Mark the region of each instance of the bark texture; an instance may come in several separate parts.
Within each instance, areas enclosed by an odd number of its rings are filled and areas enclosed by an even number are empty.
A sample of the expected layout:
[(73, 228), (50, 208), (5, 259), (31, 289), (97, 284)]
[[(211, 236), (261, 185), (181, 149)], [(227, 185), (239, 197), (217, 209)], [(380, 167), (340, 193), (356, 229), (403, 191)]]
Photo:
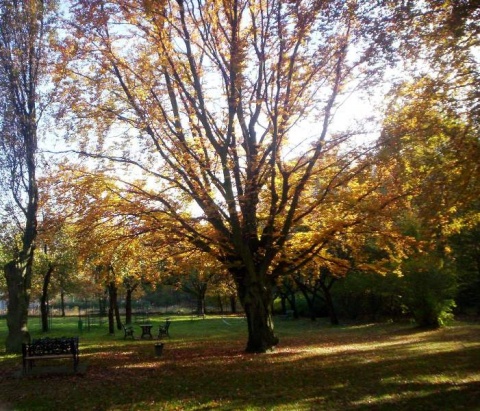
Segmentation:
[(246, 348), (246, 352), (253, 353), (264, 353), (273, 350), (279, 341), (274, 332), (274, 325), (272, 315), (272, 306), (273, 298), (272, 287), (268, 284), (260, 282), (256, 282), (246, 285), (240, 284), (238, 287), (238, 294), (246, 315), (248, 328), (248, 339)]
[(9, 297), (7, 308), (7, 317), (8, 333), (6, 341), (6, 351), (9, 353), (21, 353), (22, 343), (27, 343), (31, 340), (27, 325), (28, 319), (29, 293), (29, 285), (25, 281), (24, 271), (27, 270), (27, 267), (20, 267), (13, 261), (5, 264), (4, 271), (7, 282)]

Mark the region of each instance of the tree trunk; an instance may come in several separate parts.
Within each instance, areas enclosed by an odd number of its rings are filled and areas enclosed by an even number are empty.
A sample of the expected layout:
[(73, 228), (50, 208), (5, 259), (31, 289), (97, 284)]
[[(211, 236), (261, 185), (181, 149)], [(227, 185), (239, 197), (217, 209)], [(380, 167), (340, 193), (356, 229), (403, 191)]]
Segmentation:
[(246, 352), (253, 353), (264, 353), (271, 350), (280, 342), (274, 333), (274, 327), (271, 308), (273, 299), (273, 294), (270, 286), (262, 285), (257, 282), (247, 286), (240, 284), (238, 288), (239, 299), (242, 304), (246, 314), (248, 330), (248, 338)]
[(290, 293), (290, 297), (287, 297), (288, 301), (290, 305), (291, 310), (293, 311), (293, 315), (294, 319), (298, 319), (299, 317), (298, 309), (296, 303), (296, 299), (295, 292)]
[(207, 288), (206, 284), (199, 287), (198, 292), (196, 295), (197, 299), (197, 315), (203, 317), (201, 318), (205, 318), (205, 313), (206, 315), (205, 308), (205, 297)]
[(37, 126), (36, 106), (38, 99), (39, 67), (42, 67), (41, 61), (45, 55), (47, 45), (44, 41), (48, 31), (44, 13), (49, 8), (29, 2), (18, 7), (16, 2), (2, 2), (0, 48), (0, 76), (2, 83), (2, 114), (1, 129), (2, 150), (6, 150), (6, 158), (11, 158), (5, 170), (12, 197), (17, 206), (15, 211), (22, 215), (19, 219), (15, 218), (15, 222), (21, 222), (21, 246), (16, 250), (19, 254), (4, 266), (4, 270), (9, 296), (7, 319), (8, 331), (6, 342), (6, 352), (22, 352), (22, 342), (27, 342), (30, 338), (27, 327), (32, 273), (32, 268), (37, 230), (38, 190), (36, 178)]
[(323, 281), (320, 281), (320, 285), (322, 289), (325, 303), (326, 303), (327, 309), (329, 316), (331, 325), (339, 325), (339, 321), (336, 312), (333, 302), (332, 296), (330, 290), (334, 280), (332, 278), (332, 283), (331, 281), (330, 285), (326, 285)]
[(126, 291), (125, 304), (125, 320), (126, 324), (131, 324), (132, 322), (132, 298), (133, 290), (128, 288)]
[(110, 336), (115, 334), (115, 330), (114, 319), (113, 309), (109, 309), (108, 312), (108, 326)]
[(237, 297), (235, 295), (231, 295), (230, 298), (230, 307), (232, 315), (237, 313)]
[(115, 319), (118, 308), (116, 303), (117, 297), (117, 291), (116, 286), (114, 282), (110, 282), (107, 288), (108, 288), (109, 302), (108, 316), (109, 332), (111, 334), (115, 334)]
[(218, 306), (220, 310), (221, 315), (223, 316), (224, 312), (224, 308), (223, 299), (222, 295), (218, 294), (217, 296)]
[(49, 313), (48, 294), (48, 289), (50, 282), (52, 274), (54, 270), (53, 266), (50, 263), (48, 269), (45, 275), (43, 281), (42, 293), (40, 299), (41, 320), (42, 326), (42, 332), (49, 332), (49, 324), (48, 317)]
[(65, 293), (63, 289), (62, 287), (60, 295), (61, 299), (61, 316), (64, 317), (66, 316), (65, 309)]
[(29, 286), (26, 282), (22, 268), (18, 267), (15, 261), (11, 261), (4, 266), (4, 271), (7, 284), (8, 292), (7, 319), (8, 333), (6, 341), (6, 351), (9, 353), (22, 353), (22, 343), (28, 343), (30, 340), (30, 335), (27, 328), (29, 299)]
[(198, 295), (197, 298), (197, 316), (205, 317), (205, 302), (204, 297), (203, 297), (200, 295)]
[(332, 325), (339, 325), (339, 322), (330, 292), (325, 296), (325, 300), (330, 319), (331, 326)]
[(117, 328), (118, 330), (122, 330), (122, 323), (119, 309), (118, 300), (118, 296), (117, 289), (115, 286), (115, 294), (114, 309), (115, 317)]
[(298, 320), (299, 316), (298, 311), (296, 304), (296, 295), (295, 297), (296, 292), (295, 288), (288, 283), (289, 282), (284, 282), (278, 292), (281, 300), (281, 313), (286, 315), (287, 309), (286, 303), (289, 302), (290, 308), (293, 312), (293, 318)]
[(283, 294), (280, 295), (281, 307), (281, 312), (282, 314), (286, 314), (287, 309), (286, 308), (286, 296)]
[(99, 300), (99, 315), (103, 317), (104, 316), (106, 315), (106, 298), (104, 297), (100, 297)]
[[(307, 303), (308, 309), (309, 307), (310, 317), (311, 321), (316, 321), (315, 303), (316, 299), (316, 290), (309, 289), (308, 287), (301, 283), (302, 282), (297, 281), (297, 283), (298, 287), (304, 296), (305, 299)], [(311, 298), (309, 294), (309, 293), (312, 293)]]
[[(477, 276), (477, 280), (476, 285), (477, 295), (479, 295), (480, 297), (480, 248), (477, 242), (477, 245), (475, 249), (476, 253), (476, 260)], [(477, 302), (477, 316), (480, 317), (480, 298), (476, 300)]]

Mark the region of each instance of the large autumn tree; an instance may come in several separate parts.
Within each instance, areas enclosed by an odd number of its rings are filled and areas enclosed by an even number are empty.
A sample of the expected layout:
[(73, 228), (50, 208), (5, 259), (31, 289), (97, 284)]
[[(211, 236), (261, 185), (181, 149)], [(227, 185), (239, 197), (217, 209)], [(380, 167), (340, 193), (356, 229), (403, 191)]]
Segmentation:
[[(389, 21), (377, 5), (366, 1), (299, 1), (259, 0), (195, 1), (185, 0), (155, 1), (126, 0), (106, 1), (80, 0), (71, 9), (67, 36), (62, 46), (65, 59), (58, 71), (59, 75), (69, 74), (60, 115), (68, 124), (69, 138), (82, 139), (79, 149), (94, 156), (134, 166), (146, 176), (144, 186), (135, 188), (144, 205), (172, 220), (178, 237), (189, 241), (224, 264), (234, 279), (248, 322), (247, 352), (265, 352), (277, 344), (271, 316), (272, 288), (278, 276), (283, 275), (286, 263), (281, 256), (292, 229), (321, 203), (315, 201), (300, 210), (299, 205), (305, 198), (307, 184), (320, 177), (314, 171), (331, 136), (330, 128), (336, 108), (353, 89), (365, 86), (375, 78), (383, 64), (378, 45), (390, 43)], [(311, 252), (300, 256), (307, 259), (320, 248), (314, 244), (324, 240), (312, 238)]]
[(32, 268), (37, 230), (38, 191), (37, 186), (37, 162), (38, 124), (42, 107), (39, 91), (42, 76), (45, 72), (46, 39), (49, 28), (48, 18), (55, 2), (48, 0), (1, 0), (0, 6), (0, 163), (3, 194), (2, 202), (6, 212), (2, 216), (15, 232), (9, 245), (11, 252), (10, 259), (3, 268), (8, 290), (8, 311), (7, 316), (8, 334), (6, 342), (7, 352), (20, 352), (21, 343), (29, 339), (27, 325), (28, 309), (32, 276)]

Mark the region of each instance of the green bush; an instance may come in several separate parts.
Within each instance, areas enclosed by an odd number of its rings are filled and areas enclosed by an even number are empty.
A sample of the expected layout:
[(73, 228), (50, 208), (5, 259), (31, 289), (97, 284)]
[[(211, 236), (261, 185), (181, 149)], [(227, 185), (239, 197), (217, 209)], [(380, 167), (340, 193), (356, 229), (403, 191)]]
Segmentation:
[(440, 258), (434, 254), (417, 256), (404, 263), (403, 270), (404, 275), (403, 282), (403, 292), (406, 304), (418, 325), (422, 327), (439, 327), (445, 324), (446, 321), (452, 317), (452, 310), (455, 306), (454, 300), (457, 288), (456, 283), (456, 277), (454, 271)]

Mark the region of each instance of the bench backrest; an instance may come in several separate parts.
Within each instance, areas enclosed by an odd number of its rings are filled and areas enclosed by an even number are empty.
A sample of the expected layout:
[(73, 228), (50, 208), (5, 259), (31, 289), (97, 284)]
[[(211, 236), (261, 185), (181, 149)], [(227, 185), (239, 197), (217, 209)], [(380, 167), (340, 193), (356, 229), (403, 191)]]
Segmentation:
[(78, 337), (69, 337), (51, 338), (47, 337), (45, 338), (35, 339), (29, 344), (23, 344), (22, 348), (24, 356), (33, 356), (54, 355), (69, 354), (78, 355)]

